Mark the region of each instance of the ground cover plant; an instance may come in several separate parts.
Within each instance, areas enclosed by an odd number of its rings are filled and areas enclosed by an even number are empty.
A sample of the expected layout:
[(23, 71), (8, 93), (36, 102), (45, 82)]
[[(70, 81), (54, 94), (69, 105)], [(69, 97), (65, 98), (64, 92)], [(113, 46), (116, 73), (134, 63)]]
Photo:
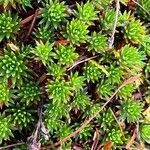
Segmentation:
[(0, 150), (51, 150), (59, 149), (64, 150), (98, 150), (102, 149), (106, 150), (113, 149), (150, 149), (150, 48), (150, 0), (142, 0), (138, 1), (134, 0), (76, 0), (72, 1), (66, 0), (0, 0)]

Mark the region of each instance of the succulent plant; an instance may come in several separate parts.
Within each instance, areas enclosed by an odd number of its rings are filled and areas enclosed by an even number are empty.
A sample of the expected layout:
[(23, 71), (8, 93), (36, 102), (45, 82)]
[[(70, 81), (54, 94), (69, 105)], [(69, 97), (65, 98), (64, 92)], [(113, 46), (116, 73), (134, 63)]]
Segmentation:
[(10, 139), (10, 137), (13, 137), (13, 132), (12, 134), (13, 126), (11, 122), (11, 116), (7, 116), (7, 117), (3, 114), (0, 113), (0, 136), (1, 134), (0, 139), (0, 145), (4, 139), (5, 141)]
[(101, 114), (98, 116), (98, 120), (101, 122), (101, 126), (104, 130), (108, 130), (107, 131), (113, 127), (114, 121), (115, 121), (111, 111), (110, 110), (109, 108), (108, 110), (106, 110)]
[(121, 80), (123, 77), (124, 73), (122, 69), (118, 66), (114, 65), (110, 65), (110, 67), (108, 69), (109, 75), (107, 80), (109, 80), (107, 81), (113, 85), (118, 84), (116, 85), (120, 84)]
[(42, 18), (40, 24), (46, 23), (44, 24), (49, 25), (50, 25), (55, 28), (59, 28), (58, 27), (61, 21), (63, 21), (67, 15), (66, 13), (67, 9), (67, 8), (64, 3), (65, 2), (59, 2), (56, 0), (49, 0), (45, 3), (43, 3), (43, 8), (41, 8), (41, 13), (40, 17)]
[(96, 53), (100, 53), (105, 52), (105, 50), (107, 47), (107, 39), (103, 34), (99, 33), (93, 32), (91, 36), (89, 37), (88, 42), (89, 42), (88, 46), (88, 50), (93, 52), (95, 54)]
[(112, 142), (114, 142), (112, 143), (116, 145), (123, 144), (122, 138), (122, 134), (120, 130), (113, 128), (108, 132), (108, 140), (110, 140)]
[(145, 55), (137, 49), (136, 48), (131, 46), (130, 48), (127, 44), (126, 46), (125, 46), (122, 48), (121, 48), (119, 56), (120, 64), (124, 69), (128, 69), (136, 71), (136, 72), (141, 71), (142, 68), (144, 64), (143, 60), (145, 59)]
[(56, 49), (56, 59), (58, 59), (58, 62), (63, 65), (69, 65), (73, 64), (76, 59), (78, 58), (78, 54), (75, 52), (75, 48), (71, 47), (72, 46), (63, 45), (59, 45)]
[(10, 101), (11, 101), (12, 96), (12, 92), (11, 91), (5, 83), (1, 83), (0, 86), (0, 105), (4, 105), (3, 104), (7, 106), (8, 106)]
[(76, 45), (80, 45), (81, 43), (85, 43), (86, 39), (87, 41), (88, 36), (89, 35), (87, 35), (89, 31), (87, 30), (88, 26), (86, 24), (79, 20), (75, 19), (73, 19), (69, 24), (69, 22), (67, 23), (66, 32), (64, 33), (64, 37), (67, 38), (67, 39), (71, 44)]
[(5, 12), (1, 14), (0, 17), (0, 43), (5, 37), (6, 39), (13, 38), (14, 38), (15, 32), (16, 34), (18, 30), (19, 32), (20, 27), (19, 23), (18, 16), (17, 14), (13, 16), (12, 16), (10, 12)]
[(120, 107), (121, 115), (121, 119), (123, 120), (127, 119), (127, 122), (131, 123), (131, 122), (133, 123), (138, 122), (141, 116), (142, 108), (142, 106), (140, 102), (136, 100), (136, 101), (132, 99), (129, 99), (123, 102), (122, 103)]
[(41, 42), (36, 42), (36, 46), (33, 50), (34, 55), (35, 53), (36, 59), (37, 60), (42, 61), (45, 66), (48, 62), (52, 61), (52, 56), (54, 56), (54, 53), (52, 51), (53, 47), (52, 49), (53, 44), (51, 44), (47, 41), (44, 45), (44, 43), (40, 41)]
[(72, 95), (71, 91), (71, 87), (69, 86), (68, 82), (66, 82), (63, 80), (56, 79), (54, 80), (47, 84), (49, 85), (46, 86), (47, 92), (48, 94), (50, 99), (53, 99), (53, 103), (57, 103), (61, 104), (59, 103), (64, 103), (64, 104), (68, 102), (70, 95)]
[(44, 25), (40, 25), (34, 33), (35, 36), (37, 40), (40, 40), (44, 42), (50, 41), (48, 42), (54, 42), (54, 31), (53, 30), (49, 28), (49, 26)]
[(68, 82), (70, 82), (70, 86), (72, 87), (74, 91), (78, 91), (82, 89), (83, 89), (85, 79), (84, 76), (80, 76), (79, 77), (78, 72), (73, 73), (75, 74), (71, 73), (70, 77), (70, 81)]
[(99, 85), (98, 83), (97, 91), (96, 89), (98, 96), (99, 94), (99, 97), (103, 99), (107, 99), (108, 97), (112, 95), (114, 87), (114, 86), (111, 85), (109, 81), (108, 83), (107, 79), (106, 81), (104, 80), (103, 79)]
[(34, 120), (32, 115), (30, 111), (25, 105), (22, 105), (18, 103), (16, 104), (11, 106), (10, 108), (6, 109), (6, 113), (7, 112), (11, 113), (11, 119), (14, 125), (20, 129), (24, 128), (22, 127), (28, 127), (26, 126), (32, 123), (33, 123)]
[(22, 79), (25, 77), (27, 77), (27, 73), (28, 69), (26, 65), (27, 65), (27, 63), (25, 59), (24, 61), (23, 55), (18, 52), (20, 51), (15, 51), (15, 52), (11, 50), (5, 50), (3, 56), (0, 56), (0, 65), (1, 71), (0, 76), (4, 82), (7, 82), (10, 77), (12, 80), (12, 84), (13, 86), (18, 85), (19, 87), (22, 83)]
[(64, 76), (65, 74), (65, 70), (60, 64), (52, 63), (48, 66), (48, 75), (50, 75), (54, 77), (55, 78), (60, 78)]
[(145, 141), (148, 143), (150, 143), (150, 124), (142, 124), (140, 127), (140, 137)]
[(98, 19), (96, 10), (95, 10), (94, 6), (91, 2), (87, 1), (84, 5), (83, 3), (79, 4), (77, 2), (77, 10), (73, 11), (75, 12), (73, 13), (76, 18), (80, 20), (86, 24), (90, 25), (94, 22), (93, 21)]
[(77, 92), (76, 92), (73, 98), (73, 101), (71, 105), (73, 108), (76, 108), (83, 111), (86, 110), (87, 107), (90, 106), (90, 99), (87, 94), (87, 93), (83, 91), (79, 91)]
[(94, 64), (96, 63), (92, 63), (91, 61), (87, 63), (86, 63), (84, 67), (84, 73), (85, 77), (88, 82), (90, 81), (94, 83), (96, 81), (101, 77), (102, 71)]
[(21, 102), (24, 102), (28, 105), (32, 103), (33, 101), (33, 103), (39, 101), (40, 99), (40, 92), (38, 84), (30, 81), (31, 82), (25, 83), (21, 86), (21, 87), (19, 91), (19, 94), (18, 95), (21, 100)]
[(133, 43), (140, 44), (143, 38), (145, 37), (146, 33), (146, 29), (139, 20), (132, 19), (125, 27), (124, 29), (125, 31), (125, 37), (130, 41)]
[(124, 99), (124, 100), (128, 98), (131, 98), (133, 93), (135, 90), (135, 85), (131, 84), (129, 84), (125, 86), (119, 90), (118, 95), (120, 99)]

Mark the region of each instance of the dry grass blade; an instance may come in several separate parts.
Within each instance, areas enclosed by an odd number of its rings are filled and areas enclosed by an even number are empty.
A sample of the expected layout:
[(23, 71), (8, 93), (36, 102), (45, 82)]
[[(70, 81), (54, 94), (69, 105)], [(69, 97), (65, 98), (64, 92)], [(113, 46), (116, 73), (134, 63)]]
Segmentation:
[(97, 128), (94, 134), (93, 141), (94, 141), (92, 145), (91, 150), (96, 150), (97, 148), (100, 137), (100, 135), (98, 130)]

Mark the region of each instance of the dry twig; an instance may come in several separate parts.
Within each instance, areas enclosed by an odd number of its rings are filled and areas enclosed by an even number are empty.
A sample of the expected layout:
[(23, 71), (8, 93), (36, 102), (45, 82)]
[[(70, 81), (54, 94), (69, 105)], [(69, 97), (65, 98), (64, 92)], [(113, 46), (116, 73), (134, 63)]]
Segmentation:
[(109, 49), (112, 49), (114, 42), (114, 38), (117, 24), (118, 20), (118, 16), (120, 7), (119, 0), (117, 0), (116, 3), (116, 11), (115, 15), (114, 24), (111, 37), (109, 39)]
[(110, 110), (111, 112), (119, 127), (123, 136), (124, 136), (125, 138), (124, 133), (121, 126), (120, 125), (120, 124), (115, 115), (113, 111), (112, 110), (111, 108)]
[(92, 57), (79, 61), (75, 62), (71, 67), (66, 70), (69, 71), (76, 66), (80, 64), (95, 58), (99, 56), (97, 55)]
[(96, 127), (96, 131), (95, 131), (93, 139), (94, 141), (92, 145), (91, 150), (96, 150), (97, 148), (100, 137), (100, 135), (98, 129)]
[(133, 144), (136, 137), (136, 129), (134, 129), (133, 134), (129, 142), (127, 143), (126, 148), (128, 150), (129, 150), (132, 145)]
[(33, 20), (30, 27), (28, 32), (26, 36), (25, 35), (25, 40), (24, 40), (25, 42), (30, 35), (34, 26), (36, 19), (38, 15), (39, 10), (37, 9), (35, 12), (34, 17), (33, 15)]
[[(23, 25), (24, 25), (29, 22), (33, 19), (35, 14), (33, 14), (23, 20), (20, 21), (20, 24)], [(38, 15), (36, 16), (40, 15), (40, 11), (41, 10), (37, 9), (38, 11)]]
[(14, 147), (21, 145), (24, 145), (26, 143), (22, 142), (20, 143), (18, 143), (5, 146), (1, 147), (0, 146), (0, 150), (2, 150)]

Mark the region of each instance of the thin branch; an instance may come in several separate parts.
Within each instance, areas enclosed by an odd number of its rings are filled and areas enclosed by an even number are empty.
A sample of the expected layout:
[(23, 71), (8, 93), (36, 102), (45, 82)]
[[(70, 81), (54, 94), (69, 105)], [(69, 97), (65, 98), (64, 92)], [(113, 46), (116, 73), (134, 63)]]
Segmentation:
[(31, 25), (27, 34), (24, 41), (26, 41), (30, 35), (34, 26), (36, 19), (38, 15), (39, 10), (37, 9), (35, 12), (32, 23), (31, 24)]
[(150, 15), (150, 14), (144, 7), (134, 0), (131, 0), (140, 7), (149, 15)]
[(114, 24), (111, 37), (109, 39), (109, 49), (112, 49), (114, 42), (114, 38), (117, 24), (118, 20), (118, 16), (120, 7), (119, 1), (121, 0), (117, 0), (116, 5), (116, 11), (115, 15)]
[(71, 67), (66, 70), (69, 71), (76, 66), (80, 64), (95, 58), (99, 56), (97, 55), (92, 57), (79, 61), (75, 62)]
[(97, 115), (106, 107), (109, 102), (110, 104), (110, 102), (115, 96), (119, 91), (119, 90), (128, 84), (130, 84), (134, 82), (140, 78), (137, 77), (130, 77), (130, 78), (123, 82), (117, 89), (109, 99), (104, 104), (101, 108), (102, 109), (100, 109), (96, 112), (95, 112), (93, 116), (87, 120), (87, 118), (82, 125), (80, 126), (82, 127), (80, 127), (69, 135), (60, 141), (57, 142), (52, 145), (49, 145), (45, 147), (41, 148), (41, 150), (47, 150), (53, 147), (55, 147), (59, 145), (63, 142), (65, 142), (69, 139), (73, 137), (84, 129)]
[(91, 150), (96, 150), (99, 142), (100, 136), (99, 130), (96, 128), (96, 130), (94, 134), (93, 141), (94, 141), (92, 145)]
[(133, 132), (131, 139), (129, 141), (126, 146), (126, 149), (129, 150), (133, 143), (134, 143), (136, 136), (136, 129), (134, 129)]
[[(20, 21), (20, 24), (23, 25), (29, 22), (33, 19), (35, 14), (33, 14), (23, 20)], [(38, 15), (40, 15), (40, 10), (38, 10)]]
[(1, 147), (0, 146), (0, 150), (9, 149), (7, 148), (15, 147), (20, 145), (24, 145), (26, 143), (22, 142), (20, 143), (18, 143), (5, 146)]
[(120, 124), (115, 115), (113, 111), (112, 110), (111, 108), (110, 110), (111, 112), (119, 127), (123, 136), (124, 136), (125, 138), (124, 133), (121, 126), (120, 125)]

